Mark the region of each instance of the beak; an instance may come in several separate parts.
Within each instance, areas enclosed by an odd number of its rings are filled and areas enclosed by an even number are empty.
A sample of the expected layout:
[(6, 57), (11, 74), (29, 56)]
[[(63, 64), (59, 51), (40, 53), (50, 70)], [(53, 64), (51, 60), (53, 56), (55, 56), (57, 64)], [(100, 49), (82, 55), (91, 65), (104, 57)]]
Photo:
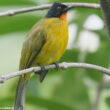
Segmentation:
[(65, 8), (64, 12), (66, 12), (73, 8), (76, 8), (73, 6), (67, 6), (69, 7)]

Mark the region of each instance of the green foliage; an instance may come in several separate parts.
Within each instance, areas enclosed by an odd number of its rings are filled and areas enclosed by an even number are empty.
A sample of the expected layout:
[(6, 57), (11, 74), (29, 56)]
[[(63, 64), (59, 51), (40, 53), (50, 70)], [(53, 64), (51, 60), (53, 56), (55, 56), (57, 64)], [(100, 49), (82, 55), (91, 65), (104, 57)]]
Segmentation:
[[(86, 62), (89, 63), (102, 66), (104, 67), (108, 67), (109, 66), (110, 56), (109, 58), (110, 54), (109, 48), (110, 46), (109, 41), (108, 43), (106, 42), (107, 43), (103, 42), (98, 50), (99, 51), (97, 51), (94, 53), (88, 53), (86, 57)], [(93, 70), (86, 70), (88, 75), (89, 76), (95, 80), (99, 80), (97, 81), (101, 80), (103, 75), (99, 72), (94, 71), (93, 73)], [(102, 62), (103, 57), (104, 59)]]
[(32, 96), (27, 98), (29, 99), (27, 101), (28, 103), (33, 105), (36, 106), (36, 105), (42, 108), (45, 108), (49, 110), (58, 110), (56, 109), (65, 110), (76, 110), (74, 108), (63, 104), (58, 102), (59, 101), (54, 101), (53, 99), (49, 100), (40, 98), (38, 97)]
[(59, 73), (62, 74), (62, 80), (61, 84), (58, 85), (55, 89), (54, 94), (52, 98), (53, 99), (61, 102), (65, 104), (63, 105), (67, 105), (73, 107), (75, 106), (76, 108), (76, 110), (89, 110), (90, 108), (90, 104), (88, 95), (87, 90), (87, 88), (85, 86), (81, 76), (78, 74), (77, 70), (69, 69), (61, 72)]
[[(42, 17), (38, 16), (39, 17), (35, 16), (32, 16), (28, 14), (29, 15), (23, 16), (24, 15), (20, 16), (16, 16), (3, 18), (0, 18), (0, 34), (7, 34), (5, 33), (9, 34), (8, 33), (16, 32), (20, 32), (27, 31)], [(5, 28), (6, 27), (8, 28)]]
[(105, 101), (106, 101), (106, 102), (110, 109), (110, 97), (107, 97)]
[[(98, 0), (91, 0), (93, 1), (87, 0), (67, 0), (69, 1), (65, 0), (57, 0), (57, 1), (62, 2), (81, 2), (94, 3), (98, 3)], [(52, 3), (55, 2), (55, 0), (51, 0)]]
[(31, 5), (36, 5), (36, 3), (28, 0), (27, 1), (25, 0), (21, 0), (17, 1), (13, 0), (0, 0), (0, 6), (14, 6), (12, 5), (16, 6), (14, 5), (19, 6), (23, 5), (21, 6), (28, 5), (30, 6)]

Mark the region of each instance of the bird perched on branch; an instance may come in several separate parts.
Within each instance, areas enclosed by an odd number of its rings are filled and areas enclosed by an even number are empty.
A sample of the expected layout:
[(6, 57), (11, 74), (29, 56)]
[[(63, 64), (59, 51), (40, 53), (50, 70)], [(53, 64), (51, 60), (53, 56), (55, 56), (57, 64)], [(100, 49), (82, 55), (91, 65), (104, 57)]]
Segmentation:
[[(40, 75), (40, 81), (42, 82), (47, 72), (43, 67), (45, 65), (46, 65), (54, 63), (60, 59), (60, 58), (63, 54), (67, 46), (68, 40), (68, 32), (67, 15), (67, 11), (74, 7), (72, 6), (67, 6), (63, 4), (56, 2), (51, 6), (51, 7), (45, 17), (35, 24), (28, 34), (23, 44), (23, 46), (21, 54), (21, 58), (20, 63), (19, 70), (22, 70), (33, 66), (44, 65), (40, 67), (42, 67), (42, 72), (41, 70), (38, 74)], [(31, 76), (31, 72), (30, 74), (20, 76), (18, 84), (17, 90), (14, 107), (14, 110), (24, 110), (25, 97), (25, 93), (26, 87)]]

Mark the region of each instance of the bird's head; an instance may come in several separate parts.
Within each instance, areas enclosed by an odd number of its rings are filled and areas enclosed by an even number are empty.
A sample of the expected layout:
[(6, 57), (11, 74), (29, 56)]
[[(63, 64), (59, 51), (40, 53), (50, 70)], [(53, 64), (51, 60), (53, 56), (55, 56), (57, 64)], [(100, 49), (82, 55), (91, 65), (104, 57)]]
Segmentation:
[(63, 20), (67, 20), (66, 19), (67, 14), (66, 14), (69, 9), (70, 11), (70, 9), (75, 7), (71, 6), (67, 6), (63, 4), (57, 2), (53, 3), (53, 4), (49, 10), (46, 16), (46, 18), (59, 18)]

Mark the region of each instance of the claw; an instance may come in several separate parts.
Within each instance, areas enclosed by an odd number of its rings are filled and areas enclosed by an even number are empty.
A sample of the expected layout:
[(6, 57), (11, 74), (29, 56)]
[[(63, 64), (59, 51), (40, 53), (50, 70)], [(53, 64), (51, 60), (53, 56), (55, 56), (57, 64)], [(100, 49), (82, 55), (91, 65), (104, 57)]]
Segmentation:
[(52, 64), (55, 64), (56, 68), (57, 71), (59, 68), (59, 66), (57, 62), (56, 62)]
[(37, 64), (41, 67), (41, 71), (37, 72), (34, 73), (37, 74), (40, 76), (40, 82), (43, 82), (44, 79), (48, 71), (49, 70), (45, 70), (45, 67), (40, 64)]

